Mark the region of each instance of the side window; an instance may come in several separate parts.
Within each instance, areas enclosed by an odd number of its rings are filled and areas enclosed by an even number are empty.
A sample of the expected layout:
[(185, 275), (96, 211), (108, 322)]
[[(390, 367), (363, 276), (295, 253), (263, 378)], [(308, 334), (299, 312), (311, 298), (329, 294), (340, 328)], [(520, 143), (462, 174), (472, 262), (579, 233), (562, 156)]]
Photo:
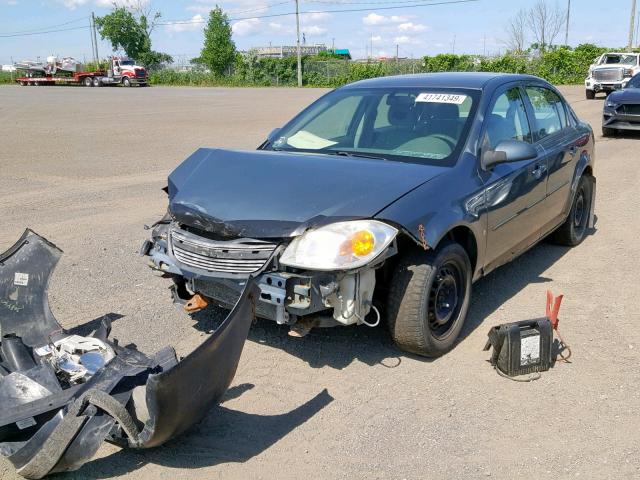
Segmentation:
[(542, 87), (527, 87), (526, 92), (534, 111), (535, 121), (535, 130), (539, 140), (547, 136), (558, 132), (567, 126), (567, 121), (566, 112), (562, 101), (558, 95), (550, 89)]
[(531, 133), (526, 114), (526, 110), (518, 88), (514, 87), (504, 92), (497, 98), (485, 120), (487, 123), (486, 131), (487, 139), (491, 148), (495, 148), (502, 140), (517, 140), (531, 143)]

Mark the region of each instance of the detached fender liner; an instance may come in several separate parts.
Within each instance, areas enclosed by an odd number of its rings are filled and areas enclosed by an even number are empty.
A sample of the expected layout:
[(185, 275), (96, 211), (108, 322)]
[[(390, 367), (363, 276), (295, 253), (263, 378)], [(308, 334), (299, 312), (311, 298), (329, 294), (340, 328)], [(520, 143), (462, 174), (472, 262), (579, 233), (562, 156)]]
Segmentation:
[[(28, 377), (30, 372), (12, 369), (4, 354), (0, 360), (0, 452), (10, 460), (19, 474), (27, 478), (38, 479), (52, 473), (75, 470), (91, 459), (103, 441), (107, 440), (125, 447), (136, 448), (155, 447), (184, 432), (201, 420), (214, 405), (218, 404), (234, 377), (251, 322), (259, 290), (253, 278), (249, 278), (240, 298), (233, 309), (217, 330), (182, 361), (178, 361), (172, 347), (166, 347), (154, 355), (148, 356), (134, 348), (121, 347), (107, 339), (110, 326), (107, 321), (90, 337), (102, 340), (116, 355), (81, 384), (69, 385), (60, 380), (60, 388), (41, 398), (11, 398), (6, 402), (3, 396), (3, 383), (13, 374), (21, 378)], [(18, 337), (38, 368), (48, 364), (34, 352), (69, 336), (55, 319), (48, 305), (47, 291), (49, 279), (62, 253), (60, 249), (31, 230), (26, 230), (18, 242), (0, 256), (0, 328), (3, 336)]]

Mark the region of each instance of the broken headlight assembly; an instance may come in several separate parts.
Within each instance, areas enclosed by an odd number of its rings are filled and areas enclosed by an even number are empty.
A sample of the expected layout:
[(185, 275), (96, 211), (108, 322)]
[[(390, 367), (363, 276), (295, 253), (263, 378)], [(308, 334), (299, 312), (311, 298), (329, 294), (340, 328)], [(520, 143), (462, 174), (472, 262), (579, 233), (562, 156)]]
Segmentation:
[(348, 270), (358, 268), (368, 264), (382, 253), (391, 243), (398, 233), (397, 229), (385, 223), (374, 220), (357, 220), (333, 223), (316, 229), (310, 230), (293, 240), (283, 253), (280, 259), (280, 263), (287, 266), (298, 268), (324, 271), (339, 270)]

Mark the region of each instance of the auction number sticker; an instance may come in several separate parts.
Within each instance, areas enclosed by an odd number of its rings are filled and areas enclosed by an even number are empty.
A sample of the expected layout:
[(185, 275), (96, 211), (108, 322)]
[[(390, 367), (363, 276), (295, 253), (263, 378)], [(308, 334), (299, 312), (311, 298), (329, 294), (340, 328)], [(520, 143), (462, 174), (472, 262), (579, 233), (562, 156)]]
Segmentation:
[(29, 274), (25, 273), (16, 272), (14, 275), (14, 285), (19, 286), (27, 286), (29, 281)]
[(455, 104), (459, 105), (463, 103), (466, 99), (467, 95), (456, 94), (438, 93), (420, 93), (415, 100), (416, 103), (420, 102), (427, 103), (442, 103)]

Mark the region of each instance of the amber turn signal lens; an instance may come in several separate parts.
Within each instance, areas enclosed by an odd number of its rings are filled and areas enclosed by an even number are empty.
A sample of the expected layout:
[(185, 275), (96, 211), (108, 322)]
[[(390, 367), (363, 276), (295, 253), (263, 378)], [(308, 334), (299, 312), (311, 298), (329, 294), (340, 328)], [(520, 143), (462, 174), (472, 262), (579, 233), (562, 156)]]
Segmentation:
[(375, 244), (375, 237), (370, 231), (366, 230), (362, 230), (355, 233), (351, 240), (351, 247), (353, 254), (359, 257), (365, 256), (369, 254), (374, 250)]

